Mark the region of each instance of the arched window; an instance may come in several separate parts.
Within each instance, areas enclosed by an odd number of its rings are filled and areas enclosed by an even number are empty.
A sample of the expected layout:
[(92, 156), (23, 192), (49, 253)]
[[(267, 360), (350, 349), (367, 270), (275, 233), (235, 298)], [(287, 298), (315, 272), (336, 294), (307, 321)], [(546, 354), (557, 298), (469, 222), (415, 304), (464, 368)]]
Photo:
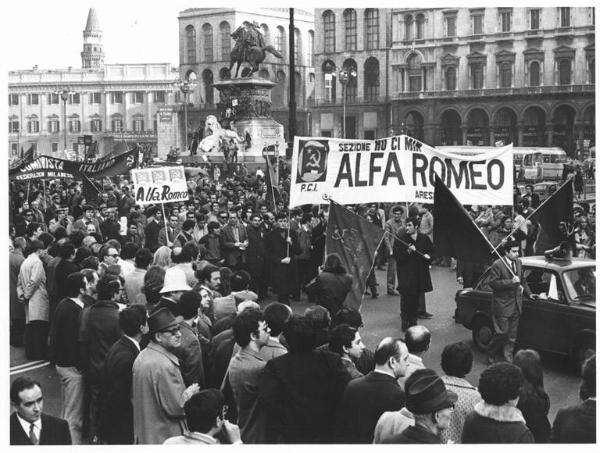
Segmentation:
[(529, 67), (529, 82), (530, 86), (535, 87), (540, 85), (540, 66), (539, 62), (535, 61), (532, 61)]
[(188, 25), (185, 30), (186, 32), (186, 39), (187, 59), (187, 63), (196, 63), (196, 34), (195, 29), (192, 25)]
[(231, 74), (229, 68), (223, 67), (219, 72), (219, 76), (220, 80), (227, 80), (231, 79)]
[(282, 26), (278, 26), (276, 30), (275, 43), (275, 47), (279, 53), (280, 52), (283, 55), (285, 51), (285, 31), (283, 27)]
[(307, 65), (311, 68), (314, 64), (313, 60), (314, 46), (314, 31), (310, 30), (308, 34), (308, 43), (307, 60), (308, 58)]
[(285, 88), (286, 74), (282, 71), (278, 71), (276, 74), (276, 81), (277, 85), (272, 89), (272, 105), (281, 107), (285, 105), (285, 95), (286, 91)]
[(302, 65), (302, 57), (301, 36), (300, 32), (296, 27), (294, 30), (294, 46), (295, 64), (299, 66), (300, 65)]
[(343, 68), (345, 68), (350, 72), (354, 71), (356, 75), (355, 77), (349, 77), (346, 86), (346, 99), (350, 101), (355, 101), (357, 96), (358, 76), (358, 70), (356, 61), (352, 59), (347, 59), (343, 64)]
[(375, 101), (379, 95), (379, 61), (375, 58), (371, 57), (366, 60), (364, 68), (364, 87), (365, 99), (369, 101)]
[(448, 67), (445, 72), (445, 74), (446, 90), (451, 91), (457, 90), (456, 89), (456, 68), (454, 67)]
[(366, 50), (377, 49), (379, 46), (379, 10), (374, 8), (370, 8), (365, 11), (366, 33)]
[(511, 88), (512, 84), (512, 64), (508, 62), (505, 62), (500, 65), (499, 72), (499, 82), (500, 88)]
[(419, 39), (424, 39), (424, 30), (425, 18), (423, 14), (418, 14), (416, 17), (416, 39), (421, 40)]
[(205, 23), (202, 28), (204, 43), (204, 60), (207, 62), (211, 62), (214, 60), (213, 53), (213, 30), (211, 24)]
[(231, 39), (230, 35), (231, 31), (229, 23), (224, 21), (220, 25), (219, 32), (220, 36), (221, 54), (221, 60), (228, 60), (231, 49)]
[(404, 17), (405, 27), (405, 40), (408, 41), (412, 41), (413, 39), (413, 19), (412, 15), (408, 15)]
[(324, 52), (335, 52), (336, 43), (335, 38), (336, 31), (335, 30), (335, 14), (330, 10), (328, 10), (323, 13), (324, 44)]
[(408, 73), (409, 91), (413, 92), (416, 91), (421, 91), (422, 87), (422, 75), (421, 58), (418, 54), (414, 54), (409, 57), (408, 62)]
[(336, 87), (337, 83), (336, 76), (336, 65), (330, 60), (328, 60), (323, 63), (322, 70), (324, 77), (324, 97), (327, 101), (331, 102), (335, 102), (336, 96)]
[(269, 28), (266, 24), (262, 23), (260, 27), (264, 38), (265, 45), (269, 45), (271, 41), (270, 38), (270, 33)]
[(213, 105), (214, 103), (214, 90), (212, 86), (213, 82), (213, 74), (211, 70), (205, 69), (202, 74), (203, 83), (205, 91), (205, 100), (206, 104)]
[(558, 61), (559, 83), (561, 85), (569, 85), (571, 82), (571, 59), (562, 59)]
[(356, 11), (353, 9), (346, 9), (343, 14), (345, 27), (345, 51), (352, 51), (356, 50), (357, 42), (357, 30)]

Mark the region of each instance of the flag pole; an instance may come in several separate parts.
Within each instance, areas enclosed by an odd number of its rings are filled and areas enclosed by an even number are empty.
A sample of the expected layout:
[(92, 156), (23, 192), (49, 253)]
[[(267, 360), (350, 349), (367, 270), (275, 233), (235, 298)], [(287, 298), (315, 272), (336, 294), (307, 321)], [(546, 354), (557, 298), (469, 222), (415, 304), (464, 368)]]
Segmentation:
[[(542, 202), (531, 214), (524, 219), (525, 222), (529, 220), (532, 216), (556, 195), (566, 184), (571, 182), (572, 176), (570, 176), (564, 184), (555, 192), (549, 197)], [(516, 231), (520, 228), (515, 226), (514, 224), (513, 227), (510, 233), (504, 238), (503, 239), (497, 247), (492, 247), (494, 250), (494, 253), (498, 247), (499, 248), (502, 243)]]

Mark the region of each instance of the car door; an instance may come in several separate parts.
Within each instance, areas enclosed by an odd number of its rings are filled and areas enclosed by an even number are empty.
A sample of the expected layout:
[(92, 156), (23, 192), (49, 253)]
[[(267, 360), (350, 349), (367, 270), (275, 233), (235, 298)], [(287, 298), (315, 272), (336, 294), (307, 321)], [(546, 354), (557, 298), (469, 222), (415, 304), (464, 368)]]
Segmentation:
[(569, 351), (569, 325), (568, 321), (569, 307), (565, 297), (561, 282), (557, 273), (548, 269), (524, 267), (524, 278), (533, 294), (537, 294), (538, 298), (523, 297), (523, 311), (520, 319), (517, 340), (519, 346), (554, 352), (564, 353)]

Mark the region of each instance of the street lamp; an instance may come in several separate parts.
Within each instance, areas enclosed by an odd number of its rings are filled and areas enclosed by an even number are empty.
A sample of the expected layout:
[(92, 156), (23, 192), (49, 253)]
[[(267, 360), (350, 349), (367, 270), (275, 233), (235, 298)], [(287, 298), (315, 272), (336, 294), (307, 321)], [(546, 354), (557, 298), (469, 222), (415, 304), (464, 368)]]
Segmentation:
[(356, 78), (357, 74), (356, 70), (354, 68), (344, 66), (339, 72), (339, 79), (342, 86), (343, 111), (343, 117), (342, 121), (343, 129), (343, 138), (346, 138), (346, 93), (347, 85), (351, 78)]
[(187, 112), (188, 96), (189, 92), (193, 90), (196, 86), (196, 81), (197, 77), (194, 72), (190, 72), (186, 77), (185, 80), (177, 79), (174, 83), (175, 86), (179, 88), (184, 95), (184, 113), (185, 145), (185, 149), (188, 150), (188, 129)]
[[(55, 92), (55, 94), (59, 94), (63, 102), (64, 107), (63, 112), (63, 118), (64, 140), (64, 146), (65, 154), (67, 151), (67, 105), (67, 101), (70, 95), (75, 93), (71, 87), (62, 88)], [(77, 149), (76, 159), (79, 160), (78, 149)]]

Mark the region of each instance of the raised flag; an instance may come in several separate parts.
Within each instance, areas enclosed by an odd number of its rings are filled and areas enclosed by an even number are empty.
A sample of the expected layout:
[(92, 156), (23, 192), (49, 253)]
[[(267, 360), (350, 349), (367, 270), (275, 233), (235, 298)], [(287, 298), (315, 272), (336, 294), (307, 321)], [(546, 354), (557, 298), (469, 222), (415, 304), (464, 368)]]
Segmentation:
[(373, 267), (375, 252), (383, 239), (384, 233), (383, 229), (332, 201), (331, 200), (326, 236), (326, 249), (328, 254), (335, 253), (339, 255), (342, 263), (346, 270), (352, 277), (352, 288), (345, 300), (345, 306), (356, 309), (360, 308), (366, 285), (366, 281)]
[[(276, 202), (279, 197), (279, 191), (277, 187), (277, 179), (275, 175), (274, 169), (269, 156), (265, 154), (266, 168), (265, 181), (267, 188), (267, 199), (270, 195), (273, 199), (273, 206), (276, 207)], [(275, 181), (275, 184), (272, 183)]]
[(444, 183), (437, 176), (434, 191), (434, 205), (433, 210), (434, 226), (433, 233), (434, 255), (453, 257), (462, 261), (474, 263), (488, 263), (492, 255), (493, 249), (490, 243), (474, 222), (468, 213)]
[(573, 189), (572, 180), (569, 179), (549, 198), (544, 201), (528, 218), (536, 223), (538, 231), (534, 247), (535, 254), (542, 254), (546, 251), (557, 246), (564, 241), (573, 242), (572, 230), (573, 226)]

